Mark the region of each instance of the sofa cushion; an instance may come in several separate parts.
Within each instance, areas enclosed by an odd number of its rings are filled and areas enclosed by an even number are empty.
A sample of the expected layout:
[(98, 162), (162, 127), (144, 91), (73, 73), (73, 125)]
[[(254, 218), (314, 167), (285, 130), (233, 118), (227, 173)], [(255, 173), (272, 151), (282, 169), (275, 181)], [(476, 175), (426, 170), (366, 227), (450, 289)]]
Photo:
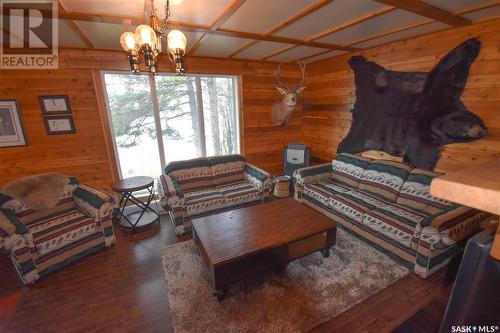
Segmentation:
[(31, 222), (28, 228), (33, 237), (38, 253), (41, 256), (45, 254), (56, 250), (86, 237), (97, 232), (101, 232), (99, 228), (96, 224), (93, 218), (87, 216), (82, 212), (75, 208), (70, 208), (65, 211), (59, 212)]
[(363, 175), (365, 170), (370, 164), (373, 160), (365, 157), (344, 153), (338, 155), (332, 162), (332, 178), (340, 182), (350, 186), (354, 188), (357, 188)]
[(210, 166), (212, 177), (212, 185), (216, 186), (221, 185), (233, 183), (243, 181), (245, 178), (244, 173), (244, 169), (246, 164), (246, 160), (243, 156), (238, 154), (233, 155), (209, 157), (208, 160)]
[(207, 189), (196, 191), (192, 191), (186, 194), (185, 195), (185, 205), (184, 209), (188, 216), (193, 216), (218, 209), (226, 207), (226, 200), (223, 194), (216, 188)]
[(359, 189), (367, 191), (379, 197), (390, 201), (395, 202), (406, 179), (412, 168), (406, 164), (394, 161), (376, 160), (371, 163), (366, 169), (361, 179)]
[(442, 175), (438, 173), (421, 169), (413, 169), (403, 185), (398, 197), (397, 203), (401, 204), (433, 214), (446, 209), (452, 206), (452, 203), (432, 196), (429, 191), (431, 182), (434, 177)]
[(407, 247), (416, 249), (416, 246), (411, 245), (419, 242), (413, 240), (416, 227), (421, 222), (429, 215), (418, 211), (417, 211), (403, 205), (397, 204), (387, 204), (367, 212), (363, 216), (362, 224), (390, 239), (394, 240)]
[(388, 202), (381, 199), (368, 192), (365, 192), (361, 190), (352, 190), (348, 192), (335, 194), (330, 198), (329, 205), (336, 212), (350, 219), (361, 223), (365, 213), (378, 207), (388, 204)]
[(227, 206), (232, 206), (244, 203), (260, 200), (262, 196), (258, 188), (254, 187), (250, 182), (246, 181), (243, 181), (221, 186), (217, 187), (221, 194), (225, 197)]
[(212, 184), (212, 173), (209, 162), (206, 158), (198, 158), (189, 160), (170, 162), (165, 168), (165, 174), (166, 174), (172, 177), (176, 180), (183, 192), (194, 191), (204, 188), (210, 187)]
[(335, 194), (348, 192), (352, 190), (353, 188), (341, 183), (334, 179), (319, 181), (321, 182), (314, 184), (310, 184), (304, 185), (302, 191), (302, 195), (306, 195), (320, 202), (325, 205), (329, 205), (330, 200)]

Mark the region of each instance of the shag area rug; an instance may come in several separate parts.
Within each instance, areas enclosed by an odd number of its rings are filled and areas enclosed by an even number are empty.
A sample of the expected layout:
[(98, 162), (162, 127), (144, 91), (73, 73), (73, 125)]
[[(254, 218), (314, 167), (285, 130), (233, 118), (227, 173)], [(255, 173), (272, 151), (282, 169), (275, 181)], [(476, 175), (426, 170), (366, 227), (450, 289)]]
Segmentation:
[(231, 287), (222, 302), (218, 302), (214, 297), (208, 281), (208, 275), (192, 240), (164, 247), (161, 249), (169, 300), (175, 332), (304, 332), (336, 316), (408, 274), (409, 270), (341, 229), (337, 229), (337, 242), (329, 258), (325, 258), (318, 252), (289, 263), (286, 270), (280, 273), (267, 273), (254, 276)]

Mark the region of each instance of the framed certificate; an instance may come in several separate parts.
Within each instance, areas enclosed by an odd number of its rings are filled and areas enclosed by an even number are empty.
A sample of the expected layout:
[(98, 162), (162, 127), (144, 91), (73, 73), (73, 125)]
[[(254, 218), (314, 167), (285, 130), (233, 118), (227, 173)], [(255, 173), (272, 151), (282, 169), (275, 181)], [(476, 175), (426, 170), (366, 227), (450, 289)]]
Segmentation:
[(46, 130), (48, 135), (68, 134), (72, 134), (76, 133), (76, 131), (72, 115), (67, 115), (65, 116), (60, 116), (44, 117), (44, 122)]
[(5, 147), (26, 146), (27, 144), (22, 124), (21, 116), (18, 105), (16, 100), (0, 100), (0, 147)]
[(53, 95), (51, 96), (39, 96), (39, 100), (43, 116), (49, 115), (60, 114), (64, 114), (71, 113), (71, 107), (69, 101), (68, 95)]

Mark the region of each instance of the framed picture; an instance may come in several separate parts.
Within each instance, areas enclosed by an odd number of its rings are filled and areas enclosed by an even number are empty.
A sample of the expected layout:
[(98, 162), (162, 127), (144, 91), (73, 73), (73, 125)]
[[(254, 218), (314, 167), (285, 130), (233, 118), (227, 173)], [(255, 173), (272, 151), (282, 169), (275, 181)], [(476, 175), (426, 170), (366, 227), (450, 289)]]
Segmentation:
[(5, 147), (26, 146), (27, 142), (25, 137), (20, 113), (18, 104), (16, 100), (0, 100), (0, 147)]
[(64, 95), (55, 95), (51, 96), (39, 96), (39, 100), (41, 107), (43, 116), (49, 115), (60, 114), (64, 114), (71, 113), (71, 108), (68, 96)]
[(48, 135), (69, 134), (77, 133), (76, 131), (72, 115), (67, 115), (65, 116), (58, 116), (44, 117), (44, 122), (46, 130)]

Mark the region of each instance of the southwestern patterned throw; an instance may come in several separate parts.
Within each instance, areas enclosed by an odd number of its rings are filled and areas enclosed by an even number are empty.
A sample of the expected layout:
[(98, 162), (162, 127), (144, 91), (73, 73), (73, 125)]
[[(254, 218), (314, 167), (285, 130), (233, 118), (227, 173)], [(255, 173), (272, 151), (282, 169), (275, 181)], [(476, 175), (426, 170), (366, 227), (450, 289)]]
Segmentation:
[[(9, 194), (0, 193), (0, 252), (10, 256), (23, 282), (27, 284), (33, 283), (40, 277), (66, 266), (82, 257), (112, 245), (115, 241), (111, 218), (111, 214), (114, 206), (114, 198), (106, 193), (92, 187), (78, 183), (77, 179), (59, 174), (41, 174), (14, 181), (5, 186)], [(54, 181), (62, 186), (54, 186), (58, 200), (54, 201), (44, 201), (44, 209), (34, 209), (39, 205), (34, 203), (32, 195), (21, 195), (20, 188), (26, 188), (26, 184), (39, 196), (52, 189), (44, 181)], [(22, 199), (29, 198), (29, 205)], [(54, 197), (50, 192), (45, 196)]]
[(375, 160), (349, 154), (339, 154), (332, 163), (303, 168), (295, 171), (296, 186), (295, 199), (330, 217), (348, 231), (411, 268), (418, 274), (426, 277), (448, 263), (454, 255), (463, 249), (467, 239), (479, 231), (479, 224), (490, 215), (464, 206), (457, 205), (434, 197), (428, 192), (432, 179), (441, 174), (421, 169), (414, 169), (403, 163), (393, 161)]
[(266, 199), (270, 195), (272, 182), (271, 175), (265, 171), (247, 163), (243, 155), (236, 154), (225, 156), (218, 156), (173, 162), (165, 167), (165, 173), (159, 177), (161, 182), (160, 193), (162, 206), (170, 212), (176, 233), (180, 235), (191, 232), (191, 220), (200, 216), (210, 214), (241, 205)]

